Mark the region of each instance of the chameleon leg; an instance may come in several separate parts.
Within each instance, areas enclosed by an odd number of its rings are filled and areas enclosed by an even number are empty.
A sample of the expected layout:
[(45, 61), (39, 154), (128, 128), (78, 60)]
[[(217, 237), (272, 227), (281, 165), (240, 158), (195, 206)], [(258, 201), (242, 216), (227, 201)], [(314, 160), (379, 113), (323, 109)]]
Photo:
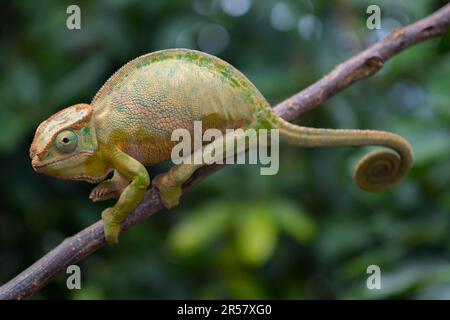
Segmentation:
[[(169, 209), (178, 206), (182, 191), (182, 186), (192, 175), (197, 169), (207, 165), (203, 160), (203, 153), (204, 148), (199, 148), (192, 154), (185, 158), (182, 164), (176, 165), (167, 172), (156, 176), (153, 180), (152, 185), (158, 189), (160, 194), (161, 199), (165, 207)], [(226, 154), (236, 154), (235, 145), (240, 141), (246, 137), (245, 130), (246, 129), (233, 132), (232, 134), (227, 134), (218, 138), (208, 145), (216, 150), (218, 149), (224, 152), (215, 152), (214, 161), (222, 160)], [(188, 163), (186, 159), (201, 159), (196, 163)]]
[(195, 170), (205, 165), (204, 164), (200, 165), (190, 164), (181, 164), (173, 167), (167, 172), (162, 174), (157, 175), (152, 181), (152, 185), (158, 189), (161, 199), (165, 207), (168, 209), (175, 207), (179, 204), (179, 199), (180, 199), (182, 190), (181, 189), (182, 184), (188, 180), (191, 175), (195, 172)]
[(102, 218), (104, 222), (104, 228), (105, 238), (108, 244), (112, 245), (118, 243), (118, 236), (120, 232), (121, 224), (125, 219), (138, 205), (141, 201), (150, 182), (148, 173), (145, 167), (139, 162), (125, 153), (118, 151), (113, 154), (111, 161), (115, 169), (125, 178), (129, 179), (131, 182), (123, 191), (114, 207), (105, 209), (102, 213)]
[(115, 170), (112, 178), (108, 180), (102, 182), (95, 187), (90, 194), (89, 197), (93, 202), (101, 201), (118, 198), (127, 185), (130, 183), (130, 180), (125, 177)]

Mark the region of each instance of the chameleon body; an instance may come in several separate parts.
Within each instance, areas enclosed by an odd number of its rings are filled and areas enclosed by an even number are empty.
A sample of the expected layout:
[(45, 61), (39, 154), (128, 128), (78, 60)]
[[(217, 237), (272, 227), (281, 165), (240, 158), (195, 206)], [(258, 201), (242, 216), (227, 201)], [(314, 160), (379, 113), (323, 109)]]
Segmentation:
[[(288, 123), (274, 114), (268, 102), (252, 83), (234, 67), (216, 57), (197, 51), (182, 49), (170, 49), (144, 55), (131, 61), (118, 70), (101, 88), (90, 104), (77, 104), (62, 110), (39, 125), (30, 149), (33, 168), (38, 172), (63, 179), (82, 180), (98, 184), (89, 195), (93, 201), (119, 198), (114, 207), (105, 209), (102, 214), (106, 241), (110, 244), (117, 243), (121, 224), (128, 215), (137, 207), (150, 183), (150, 179), (145, 167), (170, 159), (171, 151), (176, 142), (171, 141), (172, 130), (184, 128), (192, 132), (194, 121), (202, 121), (203, 130), (215, 128), (223, 131), (228, 128), (279, 129), (280, 140), (294, 145), (306, 147), (378, 145), (393, 149), (371, 153), (363, 158), (357, 165), (354, 176), (357, 185), (366, 191), (382, 191), (406, 176), (412, 164), (412, 150), (407, 141), (397, 135), (387, 132), (368, 130), (338, 130), (301, 127)], [(181, 186), (202, 164), (181, 164), (173, 167), (166, 173), (156, 177), (153, 181), (165, 206), (170, 209), (178, 204), (181, 193)], [(223, 139), (217, 139), (210, 143), (225, 143), (231, 139), (242, 139), (241, 135), (228, 138), (225, 134)], [(111, 179), (103, 181), (112, 170), (113, 174)]]

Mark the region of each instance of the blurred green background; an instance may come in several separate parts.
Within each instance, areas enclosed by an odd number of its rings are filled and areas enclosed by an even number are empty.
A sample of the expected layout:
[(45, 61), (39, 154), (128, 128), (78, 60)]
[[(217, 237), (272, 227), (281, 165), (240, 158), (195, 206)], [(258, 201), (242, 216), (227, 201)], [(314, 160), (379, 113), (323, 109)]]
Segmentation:
[[(351, 179), (352, 166), (366, 150), (358, 148), (308, 150), (288, 147), (280, 148), (280, 172), (274, 176), (260, 176), (258, 166), (232, 165), (213, 175), (185, 195), (179, 208), (161, 212), (121, 236), (119, 246), (100, 250), (82, 262), (82, 290), (66, 290), (66, 275), (62, 275), (33, 297), (37, 299), (174, 298), (280, 298), (284, 299), (347, 298), (450, 298), (450, 53), (450, 37), (450, 35), (412, 47), (389, 61), (378, 75), (356, 84), (296, 122), (310, 126), (336, 128), (367, 128), (393, 131), (406, 137), (413, 145), (416, 157), (415, 166), (407, 179), (390, 191), (380, 194), (369, 194), (359, 190)], [(252, 80), (271, 103), (276, 104), (320, 78), (338, 64), (395, 29), (426, 16), (448, 2), (425, 0), (408, 1), (208, 0), (182, 1), (29, 1), (2, 2), (0, 13), (1, 28), (0, 55), (0, 283), (6, 282), (67, 237), (98, 220), (101, 210), (112, 203), (92, 204), (87, 197), (93, 185), (81, 182), (61, 181), (34, 173), (30, 164), (28, 149), (37, 125), (57, 110), (75, 103), (90, 101), (103, 82), (124, 63), (144, 53), (171, 47), (188, 47), (210, 52), (233, 64)], [(382, 30), (366, 29), (366, 7), (376, 3), (382, 8)], [(77, 3), (81, 9), (81, 30), (66, 29), (66, 6)], [(381, 267), (381, 290), (366, 289), (367, 267), (373, 264)], [(149, 168), (151, 176), (168, 166)]]

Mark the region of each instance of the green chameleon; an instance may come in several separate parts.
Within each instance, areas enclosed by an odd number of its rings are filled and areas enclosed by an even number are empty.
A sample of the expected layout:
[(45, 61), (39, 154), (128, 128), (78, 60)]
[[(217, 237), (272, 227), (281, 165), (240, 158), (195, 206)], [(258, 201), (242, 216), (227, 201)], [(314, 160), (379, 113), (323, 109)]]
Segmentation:
[[(138, 206), (151, 181), (145, 166), (162, 162), (170, 159), (172, 149), (177, 142), (171, 141), (171, 134), (175, 129), (182, 128), (192, 131), (194, 121), (202, 121), (203, 130), (214, 128), (221, 130), (242, 128), (244, 133), (246, 129), (278, 129), (281, 142), (304, 147), (380, 145), (393, 149), (373, 152), (362, 158), (356, 166), (354, 178), (359, 187), (367, 191), (383, 191), (406, 176), (412, 165), (412, 149), (408, 142), (399, 136), (388, 132), (365, 130), (339, 130), (310, 128), (293, 125), (274, 114), (268, 102), (252, 83), (240, 72), (232, 66), (218, 58), (201, 52), (184, 49), (169, 49), (141, 56), (124, 65), (103, 85), (90, 104), (76, 104), (60, 111), (39, 125), (30, 149), (33, 170), (58, 178), (99, 183), (91, 192), (90, 199), (96, 201), (119, 198), (114, 207), (105, 209), (102, 213), (105, 238), (109, 244), (117, 244), (122, 222)], [(160, 193), (161, 200), (167, 209), (178, 205), (182, 186), (203, 163), (186, 164), (182, 163), (171, 168), (167, 173), (156, 176), (152, 183)], [(245, 134), (226, 135), (210, 143), (218, 144), (245, 139)], [(113, 174), (111, 179), (103, 181), (112, 170)]]

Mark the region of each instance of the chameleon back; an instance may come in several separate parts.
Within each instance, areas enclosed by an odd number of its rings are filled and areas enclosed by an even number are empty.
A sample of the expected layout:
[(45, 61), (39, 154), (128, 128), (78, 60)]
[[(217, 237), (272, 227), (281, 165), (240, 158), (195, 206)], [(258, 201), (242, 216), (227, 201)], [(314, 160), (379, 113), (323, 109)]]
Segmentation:
[(223, 131), (227, 128), (238, 128), (255, 122), (256, 109), (271, 108), (264, 97), (246, 77), (232, 66), (216, 57), (201, 52), (184, 49), (171, 49), (153, 53), (136, 58), (117, 71), (98, 92), (91, 103), (94, 110), (94, 120), (99, 144), (115, 145), (145, 164), (153, 164), (170, 159), (171, 148), (177, 143), (170, 140), (173, 130), (180, 128), (188, 129), (192, 134), (194, 121), (202, 121), (202, 129), (215, 128)]

